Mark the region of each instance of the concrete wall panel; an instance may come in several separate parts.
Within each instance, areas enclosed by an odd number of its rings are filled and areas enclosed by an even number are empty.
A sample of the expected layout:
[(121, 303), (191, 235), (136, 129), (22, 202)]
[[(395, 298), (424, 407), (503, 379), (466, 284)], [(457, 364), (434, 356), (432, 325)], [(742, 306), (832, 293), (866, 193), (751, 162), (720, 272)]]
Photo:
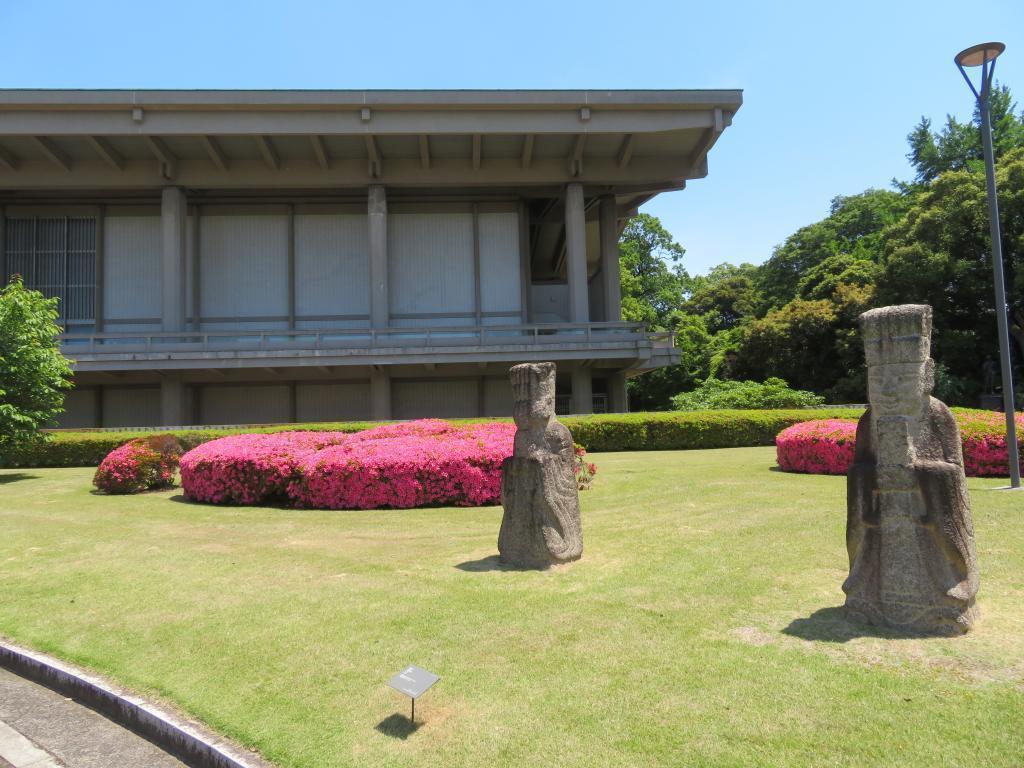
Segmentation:
[(340, 315), (369, 314), (369, 259), (367, 215), (295, 215), (295, 263), (296, 315)]
[[(104, 259), (104, 315), (107, 320), (153, 318), (161, 318), (161, 218), (157, 216), (111, 216), (105, 218), (103, 235)], [(112, 330), (134, 330), (120, 327)]]
[(288, 385), (250, 386), (207, 386), (200, 389), (200, 416), (202, 424), (217, 425), (276, 423), (284, 423), (289, 421), (289, 389)]
[[(480, 260), (481, 276), (481, 309), (485, 312), (509, 312), (513, 316), (518, 316), (521, 310), (519, 235), (518, 214), (514, 212), (504, 213), (483, 213), (479, 215)], [(517, 317), (509, 322), (518, 321)]]
[[(445, 312), (459, 313), (475, 311), (475, 291), (473, 245), (473, 222), (471, 213), (436, 213), (391, 213), (388, 218), (390, 309), (392, 314), (434, 313)], [(443, 320), (433, 319), (421, 321), (424, 326), (446, 324)]]
[(73, 389), (66, 394), (64, 404), (65, 411), (57, 418), (57, 426), (64, 429), (75, 428), (89, 428), (98, 426), (96, 422), (96, 391), (88, 389)]
[(337, 421), (362, 420), (370, 418), (370, 386), (368, 381), (355, 381), (318, 384), (298, 384), (296, 392), (296, 414), (298, 422)]
[(484, 384), (484, 416), (495, 417), (501, 416), (506, 417), (512, 415), (512, 406), (513, 402), (511, 385), (507, 376), (500, 378), (486, 378)]
[(103, 427), (123, 427), (152, 426), (161, 424), (161, 404), (159, 388), (117, 388), (105, 387), (103, 393)]
[(392, 385), (393, 409), (393, 418), (397, 419), (474, 417), (478, 415), (478, 388), (476, 380), (457, 380), (418, 381), (412, 382), (393, 380)]
[(261, 316), (286, 316), (288, 312), (288, 281), (287, 258), (288, 242), (287, 217), (283, 215), (211, 215), (202, 217), (200, 232), (201, 313), (203, 318)]

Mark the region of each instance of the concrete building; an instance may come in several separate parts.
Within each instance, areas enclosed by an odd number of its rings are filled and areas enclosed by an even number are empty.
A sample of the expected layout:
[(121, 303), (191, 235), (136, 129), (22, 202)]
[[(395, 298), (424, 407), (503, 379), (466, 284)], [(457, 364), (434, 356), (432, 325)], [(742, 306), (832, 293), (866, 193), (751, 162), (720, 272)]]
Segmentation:
[(625, 222), (646, 200), (706, 175), (709, 151), (742, 103), (739, 91), (54, 91), (0, 90), (0, 275), (21, 274), (28, 285), (60, 299), (64, 346), (77, 372), (62, 426), (132, 426), (500, 415), (511, 411), (507, 368), (518, 361), (556, 360), (560, 411), (626, 410), (625, 378), (678, 361), (669, 337), (621, 320), (617, 238)]

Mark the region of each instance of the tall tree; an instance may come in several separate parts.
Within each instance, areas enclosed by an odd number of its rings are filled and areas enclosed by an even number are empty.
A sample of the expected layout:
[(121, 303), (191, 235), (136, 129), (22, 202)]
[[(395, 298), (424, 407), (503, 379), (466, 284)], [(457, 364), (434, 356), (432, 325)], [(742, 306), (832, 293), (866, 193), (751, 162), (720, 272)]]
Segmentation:
[[(931, 119), (923, 117), (907, 138), (910, 148), (907, 156), (914, 167), (917, 183), (929, 183), (945, 172), (959, 170), (975, 170), (981, 167), (983, 155), (980, 131), (981, 116), (979, 108), (976, 104), (972, 122), (963, 124), (948, 114), (945, 125), (939, 132), (933, 132)], [(1016, 105), (1007, 86), (996, 86), (990, 96), (990, 112), (992, 120), (994, 154), (997, 161), (1014, 148), (1024, 145), (1024, 110), (1019, 115), (1015, 113)]]
[[(856, 262), (880, 262), (880, 240), (883, 229), (899, 220), (907, 203), (898, 191), (871, 189), (857, 195), (839, 196), (832, 200), (829, 215), (823, 220), (801, 228), (787, 239), (758, 270), (757, 277), (767, 308), (783, 306), (795, 297), (818, 298), (821, 292), (815, 288), (827, 275), (819, 275), (807, 281), (811, 273), (833, 257), (842, 257), (827, 267), (829, 272), (851, 269), (870, 272), (870, 266), (856, 266)], [(847, 280), (832, 280), (834, 285)], [(852, 281), (863, 284), (862, 277)]]
[[(984, 172), (978, 168), (944, 171), (933, 180), (910, 194), (913, 202), (904, 218), (886, 234), (884, 272), (878, 282), (877, 300), (882, 303), (927, 303), (933, 307), (935, 328), (933, 358), (945, 366), (952, 378), (961, 380), (961, 390), (975, 395), (980, 386), (980, 369), (985, 356), (997, 349), (995, 312), (990, 251), (987, 202)], [(1007, 152), (997, 166), (1003, 252), (1011, 317), (1024, 311), (1024, 146)], [(1017, 334), (1019, 342), (1024, 342), (1024, 335)]]
[(685, 250), (673, 238), (656, 217), (646, 214), (639, 214), (628, 222), (619, 240), (620, 272), (622, 291), (622, 319), (629, 321), (646, 323), (651, 329), (668, 330), (671, 317), (680, 307), (685, 297), (689, 278), (681, 263)]
[(62, 410), (65, 391), (70, 387), (71, 367), (60, 351), (58, 339), (61, 330), (57, 323), (57, 298), (47, 299), (39, 292), (25, 288), (20, 277), (16, 276), (0, 293), (0, 451), (6, 446), (38, 438), (40, 428), (52, 422)]

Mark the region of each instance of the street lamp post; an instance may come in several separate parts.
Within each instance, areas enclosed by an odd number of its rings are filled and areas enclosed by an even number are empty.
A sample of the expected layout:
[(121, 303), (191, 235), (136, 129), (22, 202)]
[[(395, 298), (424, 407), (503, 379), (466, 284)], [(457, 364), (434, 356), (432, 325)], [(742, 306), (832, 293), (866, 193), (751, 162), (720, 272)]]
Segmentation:
[[(1011, 481), (1011, 488), (1020, 488), (1021, 484), (1015, 418), (1015, 403), (1010, 356), (1007, 309), (997, 195), (995, 177), (990, 108), (990, 96), (996, 58), (1006, 49), (1002, 42), (990, 42), (973, 46), (962, 51), (955, 58), (955, 63), (977, 100), (981, 117), (981, 132), (986, 175), (990, 222), (991, 253), (995, 288), (995, 298), (1001, 365), (1001, 373), (1004, 409), (1006, 422), (1006, 440)], [(975, 87), (964, 68), (981, 66), (981, 89)]]

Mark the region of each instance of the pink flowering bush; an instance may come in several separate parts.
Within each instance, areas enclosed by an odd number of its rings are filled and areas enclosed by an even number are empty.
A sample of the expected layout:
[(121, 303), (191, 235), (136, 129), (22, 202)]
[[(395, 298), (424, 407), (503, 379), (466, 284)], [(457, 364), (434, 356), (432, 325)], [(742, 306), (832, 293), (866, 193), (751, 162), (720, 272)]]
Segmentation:
[[(963, 455), (966, 474), (970, 476), (983, 477), (1007, 477), (1009, 473), (1008, 455), (1005, 436), (1005, 417), (1003, 413), (960, 409), (954, 412), (960, 428), (963, 445)], [(1015, 419), (1019, 436), (1024, 436), (1024, 413), (1015, 413)]]
[(251, 505), (287, 502), (289, 485), (296, 479), (299, 465), (306, 457), (327, 446), (341, 442), (350, 436), (339, 432), (303, 432), (298, 431), (266, 434), (246, 434), (229, 436), (204, 443), (185, 454), (180, 460), (182, 487), (188, 498), (206, 503)]
[(776, 436), (777, 459), (779, 467), (784, 471), (823, 474), (844, 475), (853, 461), (855, 444), (856, 422), (842, 419), (828, 419), (803, 422), (786, 428)]
[(499, 503), (502, 460), (511, 455), (515, 426), (507, 423), (490, 423), (458, 427), (439, 420), (423, 420), (407, 424), (387, 425), (351, 435), (348, 440), (307, 456), (301, 463), (300, 476), (290, 487), (289, 495), (301, 507), (338, 509), (405, 508), (439, 505), (474, 506)]
[[(499, 422), (458, 426), (442, 420), (427, 419), (405, 423), (384, 425), (356, 433), (326, 432), (287, 432), (230, 436), (204, 443), (181, 457), (182, 486), (188, 499), (219, 504), (247, 504), (282, 503), (304, 508), (347, 509), (406, 508), (439, 505), (468, 506), (499, 504), (502, 461), (512, 454), (515, 424)], [(597, 467), (585, 461), (585, 450), (576, 449), (576, 474), (581, 488), (588, 487)]]
[(132, 494), (154, 489), (173, 487), (175, 471), (178, 467), (180, 447), (175, 439), (166, 437), (153, 438), (132, 440), (111, 451), (103, 460), (95, 472), (93, 483), (99, 491), (110, 494)]
[[(778, 465), (784, 471), (841, 475), (846, 473), (853, 461), (856, 432), (856, 420), (830, 419), (798, 423), (780, 432), (776, 439)], [(961, 434), (965, 474), (974, 477), (1004, 477), (1009, 475), (1004, 416), (1000, 413), (956, 408), (954, 412)], [(1015, 416), (1019, 431), (1024, 435), (1024, 413), (1019, 413)]]

